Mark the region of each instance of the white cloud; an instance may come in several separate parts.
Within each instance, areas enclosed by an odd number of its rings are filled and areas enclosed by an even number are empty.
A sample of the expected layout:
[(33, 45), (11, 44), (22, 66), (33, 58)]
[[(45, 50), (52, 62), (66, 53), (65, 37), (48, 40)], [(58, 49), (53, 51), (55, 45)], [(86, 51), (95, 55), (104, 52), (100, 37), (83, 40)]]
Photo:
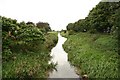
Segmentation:
[(71, 22), (74, 22), (80, 19), (84, 18), (88, 15), (89, 11), (90, 10), (97, 4), (102, 0), (0, 0), (0, 15), (8, 17), (17, 19), (19, 21), (32, 21), (36, 23), (39, 21), (48, 22), (50, 24), (51, 28), (57, 30), (66, 29), (66, 25)]

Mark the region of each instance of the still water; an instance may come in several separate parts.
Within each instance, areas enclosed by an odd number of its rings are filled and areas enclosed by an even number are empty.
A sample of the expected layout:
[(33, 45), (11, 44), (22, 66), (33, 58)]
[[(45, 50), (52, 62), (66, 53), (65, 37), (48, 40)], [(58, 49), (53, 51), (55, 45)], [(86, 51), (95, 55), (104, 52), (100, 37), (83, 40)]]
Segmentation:
[(70, 65), (70, 63), (68, 61), (68, 56), (66, 52), (64, 50), (62, 46), (63, 43), (64, 45), (64, 42), (68, 39), (63, 37), (60, 35), (60, 32), (58, 35), (58, 41), (57, 45), (53, 48), (51, 52), (51, 56), (54, 58), (51, 59), (51, 63), (52, 62), (56, 63), (56, 61), (58, 65), (56, 67), (57, 71), (55, 70), (49, 73), (49, 78), (79, 78), (79, 77), (75, 72), (74, 67)]

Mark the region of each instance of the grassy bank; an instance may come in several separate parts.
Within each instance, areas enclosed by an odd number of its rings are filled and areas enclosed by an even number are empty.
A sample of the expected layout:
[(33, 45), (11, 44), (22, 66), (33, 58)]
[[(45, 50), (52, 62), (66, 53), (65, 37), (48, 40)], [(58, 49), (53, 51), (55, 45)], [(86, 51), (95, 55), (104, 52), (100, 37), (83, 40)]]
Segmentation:
[(62, 35), (62, 36), (67, 38), (69, 34), (68, 31), (64, 32), (66, 31), (62, 31), (61, 30), (60, 35)]
[(2, 67), (2, 77), (5, 78), (46, 78), (48, 75), (48, 71), (54, 68), (55, 66), (55, 65), (51, 63), (52, 64), (48, 64), (48, 60), (49, 61), (51, 57), (50, 56), (50, 51), (56, 44), (58, 39), (57, 36), (57, 32), (51, 32), (53, 33), (48, 33), (43, 36), (45, 36), (45, 40), (43, 44), (36, 44), (35, 48), (33, 49), (37, 51), (30, 51), (30, 50), (26, 52), (25, 51), (21, 51), (19, 46), (18, 45), (14, 46), (13, 51), (13, 55), (10, 56), (12, 56), (11, 60), (7, 61), (4, 61), (2, 65), (3, 69)]
[(73, 35), (69, 35), (67, 41), (65, 42), (63, 46), (65, 50), (68, 54), (69, 61), (70, 61), (72, 65), (76, 66), (78, 68), (78, 72), (76, 72), (80, 75), (82, 75), (87, 74), (89, 78), (118, 78), (118, 60), (117, 43), (117, 39), (116, 39), (109, 35), (105, 34), (97, 34), (81, 33), (77, 33)]

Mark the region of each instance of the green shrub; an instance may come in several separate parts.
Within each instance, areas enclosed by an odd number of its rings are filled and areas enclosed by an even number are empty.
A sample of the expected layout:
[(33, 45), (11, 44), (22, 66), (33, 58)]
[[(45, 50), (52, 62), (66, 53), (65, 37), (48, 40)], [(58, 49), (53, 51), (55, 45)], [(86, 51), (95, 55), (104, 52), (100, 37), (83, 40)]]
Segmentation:
[(68, 35), (73, 35), (75, 32), (72, 30), (71, 29), (68, 33), (70, 34)]
[(93, 34), (97, 33), (97, 30), (95, 29), (91, 29), (93, 30), (89, 30), (89, 33)]

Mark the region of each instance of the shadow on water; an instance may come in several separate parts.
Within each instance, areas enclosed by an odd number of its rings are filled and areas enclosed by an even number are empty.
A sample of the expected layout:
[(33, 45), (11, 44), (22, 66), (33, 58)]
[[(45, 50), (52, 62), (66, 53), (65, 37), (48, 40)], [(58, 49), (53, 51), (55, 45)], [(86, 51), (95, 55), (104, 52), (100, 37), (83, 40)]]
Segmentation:
[(49, 73), (49, 78), (80, 78), (75, 72), (74, 67), (70, 65), (70, 63), (68, 61), (68, 56), (66, 52), (64, 50), (62, 46), (63, 43), (64, 45), (64, 42), (68, 39), (63, 37), (60, 35), (60, 32), (58, 35), (58, 41), (57, 45), (53, 48), (51, 52), (51, 56), (54, 58), (51, 59), (51, 63), (52, 62), (56, 63), (56, 61), (58, 65), (56, 67), (57, 70), (55, 70)]

